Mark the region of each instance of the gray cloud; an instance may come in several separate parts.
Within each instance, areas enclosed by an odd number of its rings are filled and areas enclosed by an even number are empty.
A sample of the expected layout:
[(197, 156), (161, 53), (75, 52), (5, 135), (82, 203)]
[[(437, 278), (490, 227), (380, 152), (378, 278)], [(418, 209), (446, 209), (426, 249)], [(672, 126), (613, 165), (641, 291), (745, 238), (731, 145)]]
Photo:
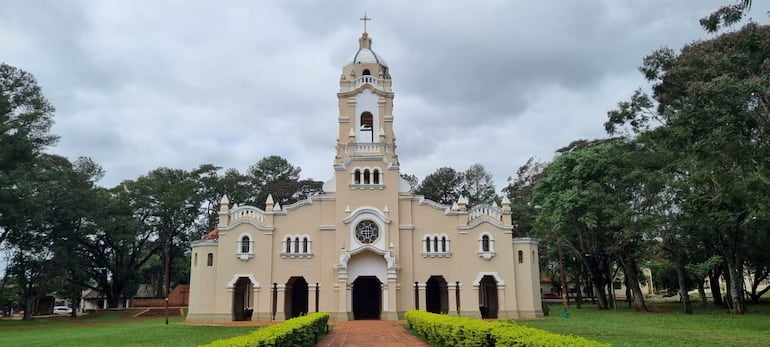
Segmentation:
[[(662, 46), (677, 48), (692, 40), (711, 37), (700, 29), (696, 20), (725, 3), (721, 0), (693, 2), (649, 1), (592, 1), (551, 3), (446, 1), (411, 2), (399, 1), (328, 2), (311, 0), (273, 3), (238, 1), (221, 3), (198, 1), (147, 1), (127, 2), (4, 1), (0, 15), (0, 59), (35, 74), (46, 95), (57, 108), (55, 131), (62, 139), (52, 151), (72, 157), (91, 156), (108, 170), (102, 185), (110, 186), (160, 166), (190, 169), (207, 162), (243, 170), (266, 155), (282, 155), (303, 169), (303, 176), (324, 179), (330, 177), (337, 127), (336, 93), (342, 63), (356, 48), (362, 25), (357, 19), (366, 11), (374, 20), (368, 24), (375, 50), (388, 61), (394, 79), (396, 128), (402, 171), (423, 177), (443, 165), (463, 170), (476, 161), (485, 165), (494, 175), (500, 187), (530, 155), (549, 160), (554, 150), (578, 138), (603, 137), (602, 123), (607, 111), (644, 83), (636, 69), (643, 56)], [(767, 23), (767, 4), (754, 4), (754, 19)]]

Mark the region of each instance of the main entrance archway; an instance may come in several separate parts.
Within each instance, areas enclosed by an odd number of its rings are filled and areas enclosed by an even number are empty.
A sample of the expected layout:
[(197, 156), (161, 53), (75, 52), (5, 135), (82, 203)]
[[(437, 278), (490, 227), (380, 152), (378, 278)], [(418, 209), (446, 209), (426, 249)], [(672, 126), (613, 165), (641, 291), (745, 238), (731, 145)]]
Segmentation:
[(382, 310), (382, 292), (381, 288), (382, 284), (376, 276), (358, 276), (352, 284), (352, 298), (353, 318), (357, 320), (362, 319), (380, 319), (380, 314)]
[(433, 313), (448, 313), (448, 294), (447, 283), (443, 277), (444, 276), (431, 276), (426, 283), (426, 311)]
[(308, 313), (308, 285), (304, 278), (305, 277), (291, 277), (286, 285), (286, 290), (284, 306), (284, 312), (287, 319), (297, 317)]
[(479, 284), (479, 307), (482, 318), (497, 318), (498, 314), (498, 297), (497, 282), (494, 276), (488, 275), (484, 275)]
[(252, 306), (252, 296), (253, 288), (251, 280), (247, 277), (240, 277), (234, 282), (233, 299), (233, 321), (242, 321), (251, 320), (253, 311)]

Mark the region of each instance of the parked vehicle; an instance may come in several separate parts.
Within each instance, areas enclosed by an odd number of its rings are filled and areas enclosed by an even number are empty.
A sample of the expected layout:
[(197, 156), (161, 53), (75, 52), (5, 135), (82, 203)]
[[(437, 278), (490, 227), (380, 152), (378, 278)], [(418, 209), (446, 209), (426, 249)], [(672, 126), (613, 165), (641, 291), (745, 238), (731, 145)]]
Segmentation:
[(53, 310), (53, 313), (56, 314), (71, 314), (72, 312), (72, 308), (65, 306), (55, 306)]

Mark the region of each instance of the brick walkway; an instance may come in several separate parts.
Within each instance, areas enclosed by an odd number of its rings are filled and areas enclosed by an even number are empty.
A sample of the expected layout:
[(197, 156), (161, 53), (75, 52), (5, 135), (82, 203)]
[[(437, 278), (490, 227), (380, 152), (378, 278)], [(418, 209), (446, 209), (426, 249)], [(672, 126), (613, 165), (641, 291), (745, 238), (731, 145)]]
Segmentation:
[(403, 327), (404, 321), (366, 320), (360, 320), (358, 321), (351, 321), (329, 322), (333, 327), (332, 329), (317, 346), (322, 347), (355, 346), (360, 346), (407, 347), (417, 346), (425, 347), (430, 346), (411, 334)]

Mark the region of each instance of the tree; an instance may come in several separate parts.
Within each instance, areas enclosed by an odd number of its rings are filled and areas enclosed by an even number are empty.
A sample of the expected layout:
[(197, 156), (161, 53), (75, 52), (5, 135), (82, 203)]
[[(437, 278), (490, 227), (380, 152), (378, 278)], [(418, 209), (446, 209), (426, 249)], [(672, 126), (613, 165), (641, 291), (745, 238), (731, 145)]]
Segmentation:
[(613, 261), (621, 266), (632, 292), (634, 307), (638, 310), (646, 310), (637, 275), (639, 271), (639, 261), (644, 255), (646, 249), (644, 231), (649, 225), (644, 213), (646, 201), (640, 198), (642, 191), (647, 188), (639, 179), (643, 174), (645, 161), (638, 162), (640, 153), (633, 144), (619, 139), (603, 140), (570, 145), (570, 150), (560, 154), (545, 170), (542, 177), (535, 186), (533, 199), (538, 209), (535, 221), (535, 233), (544, 237), (544, 241), (554, 244), (561, 243), (567, 246), (586, 266), (599, 300), (599, 307), (605, 309), (610, 307), (603, 287), (608, 286), (607, 292), (612, 294), (611, 283), (614, 276), (610, 271)]
[(463, 175), (462, 192), (464, 196), (468, 199), (468, 204), (472, 206), (482, 203), (489, 203), (494, 201), (498, 198), (496, 193), (496, 189), (494, 185), (494, 181), (491, 174), (486, 170), (482, 164), (476, 163), (468, 168)]
[(8, 237), (13, 228), (9, 228), (9, 224), (14, 223), (13, 219), (25, 219), (18, 207), (23, 197), (18, 189), (18, 184), (28, 177), (25, 171), (33, 168), (32, 161), (46, 147), (56, 143), (57, 137), (48, 133), (53, 122), (54, 107), (45, 98), (33, 75), (12, 66), (0, 62), (0, 245)]
[[(29, 319), (35, 310), (34, 305), (37, 299), (65, 286), (65, 278), (75, 278), (63, 272), (55, 265), (65, 265), (66, 272), (75, 267), (70, 265), (78, 261), (77, 250), (69, 250), (75, 254), (62, 255), (64, 244), (77, 247), (72, 232), (82, 220), (79, 214), (78, 203), (70, 204), (69, 198), (75, 195), (83, 197), (70, 179), (74, 177), (75, 172), (70, 162), (65, 158), (53, 155), (40, 155), (33, 159), (32, 165), (23, 169), (26, 174), (25, 179), (17, 182), (14, 188), (21, 198), (16, 208), (23, 211), (23, 218), (15, 219), (6, 227), (9, 231), (7, 241), (12, 248), (14, 253), (10, 271), (15, 278), (21, 301), (25, 309), (25, 319)], [(66, 264), (63, 259), (69, 260)]]
[[(93, 223), (94, 210), (98, 208), (98, 204), (95, 186), (95, 182), (102, 178), (105, 171), (90, 158), (82, 157), (71, 163), (64, 158), (58, 158), (58, 165), (53, 167), (54, 171), (46, 192), (49, 204), (47, 222), (50, 226), (50, 236), (54, 241), (51, 246), (54, 256), (53, 261), (57, 269), (66, 271), (68, 279), (68, 285), (66, 290), (61, 290), (61, 294), (68, 295), (73, 305), (77, 303), (80, 298), (84, 283), (88, 282), (89, 278), (85, 269), (87, 262), (82, 245), (84, 241), (87, 226)], [(71, 317), (76, 317), (76, 310), (72, 309)]]
[(456, 201), (462, 192), (463, 174), (448, 167), (442, 167), (425, 177), (415, 191), (415, 195), (423, 195), (425, 198), (442, 204), (449, 205)]
[(195, 221), (199, 214), (199, 210), (203, 198), (199, 193), (199, 184), (191, 173), (185, 170), (165, 168), (158, 168), (132, 182), (128, 182), (126, 185), (136, 203), (136, 207), (151, 217), (144, 220), (146, 228), (153, 230), (159, 238), (162, 248), (164, 263), (160, 278), (164, 278), (162, 285), (158, 287), (157, 296), (167, 296), (171, 289), (170, 274), (172, 249), (177, 244), (188, 241), (189, 233), (194, 229)]
[(419, 180), (416, 176), (411, 174), (401, 173), (400, 176), (403, 179), (409, 184), (410, 188), (410, 192), (414, 193), (416, 189), (419, 185)]
[(86, 282), (85, 286), (106, 294), (108, 307), (113, 308), (117, 307), (121, 299), (135, 294), (139, 284), (139, 271), (152, 257), (157, 255), (162, 246), (158, 241), (156, 230), (148, 226), (154, 218), (153, 211), (147, 208), (135, 188), (135, 182), (126, 181), (111, 189), (101, 189), (97, 191), (100, 207), (94, 211), (94, 223), (87, 228), (87, 237), (84, 238), (82, 246), (89, 261), (86, 269), (95, 285)]
[(740, 0), (732, 5), (722, 6), (717, 11), (713, 12), (707, 17), (700, 19), (700, 23), (703, 28), (710, 33), (717, 32), (720, 28), (733, 25), (741, 21), (745, 15), (751, 8), (752, 0)]
[(517, 225), (517, 232), (521, 235), (531, 235), (533, 220), (536, 212), (536, 205), (533, 199), (533, 191), (535, 184), (543, 177), (543, 171), (548, 163), (537, 161), (531, 156), (525, 164), (518, 168), (516, 178), (508, 177), (508, 184), (502, 191), (509, 199), (511, 203), (511, 213)]
[(756, 227), (754, 223), (764, 222), (770, 214), (770, 182), (765, 178), (770, 166), (770, 73), (767, 63), (770, 53), (770, 27), (749, 23), (741, 29), (709, 40), (696, 42), (685, 46), (679, 54), (669, 49), (662, 49), (645, 58), (641, 71), (653, 85), (652, 97), (656, 102), (656, 107), (629, 108), (621, 117), (610, 117), (609, 129), (633, 123), (645, 123), (643, 112), (654, 112), (664, 124), (652, 132), (656, 144), (670, 153), (679, 153), (672, 161), (677, 173), (677, 206), (691, 221), (693, 237), (706, 237), (726, 263), (731, 312), (745, 313), (743, 279), (744, 267), (751, 234)]
[(284, 205), (297, 201), (296, 195), (299, 189), (298, 183), (301, 171), (301, 168), (293, 166), (285, 158), (274, 155), (263, 158), (255, 164), (249, 167), (248, 174), (257, 190), (253, 200), (251, 203), (260, 208), (264, 209), (268, 195), (272, 195), (274, 201)]

